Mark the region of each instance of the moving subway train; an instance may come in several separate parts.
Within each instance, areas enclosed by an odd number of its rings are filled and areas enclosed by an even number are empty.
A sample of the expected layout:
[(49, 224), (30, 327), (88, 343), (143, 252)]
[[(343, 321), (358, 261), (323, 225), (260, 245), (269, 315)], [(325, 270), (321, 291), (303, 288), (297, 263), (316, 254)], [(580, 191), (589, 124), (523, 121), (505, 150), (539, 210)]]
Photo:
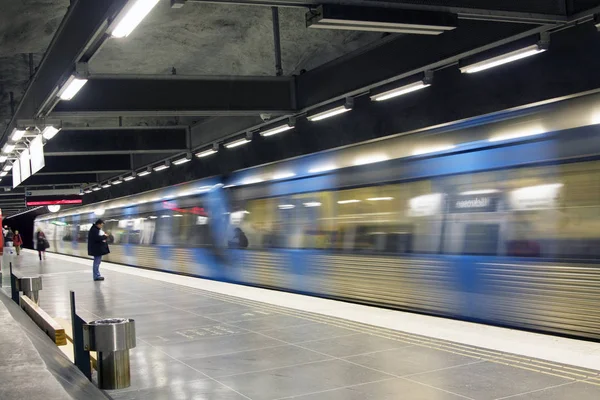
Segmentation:
[(393, 137), (241, 171), (226, 178), (216, 177), (38, 217), (35, 227), (44, 230), (54, 252), (87, 257), (86, 236), (93, 221), (102, 215), (112, 250), (106, 261), (203, 277), (454, 318), (600, 340), (600, 125), (595, 125), (595, 113), (600, 111), (599, 93), (410, 134)]

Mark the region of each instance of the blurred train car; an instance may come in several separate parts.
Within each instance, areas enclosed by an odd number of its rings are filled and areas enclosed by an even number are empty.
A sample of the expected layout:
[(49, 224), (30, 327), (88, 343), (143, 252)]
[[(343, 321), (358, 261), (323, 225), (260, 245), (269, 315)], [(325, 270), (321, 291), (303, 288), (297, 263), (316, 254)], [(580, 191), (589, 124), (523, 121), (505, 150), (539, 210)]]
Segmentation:
[[(600, 124), (596, 114), (600, 109), (600, 95), (594, 94), (520, 110), (514, 110), (409, 135), (401, 135), (241, 171), (224, 180), (216, 177), (38, 217), (35, 224), (47, 234), (53, 252), (86, 257), (86, 234), (94, 220), (101, 216), (106, 222), (105, 231), (110, 234), (111, 253), (105, 260), (122, 264), (447, 317), (592, 339), (600, 339)], [(236, 228), (247, 238), (247, 247), (236, 241)]]

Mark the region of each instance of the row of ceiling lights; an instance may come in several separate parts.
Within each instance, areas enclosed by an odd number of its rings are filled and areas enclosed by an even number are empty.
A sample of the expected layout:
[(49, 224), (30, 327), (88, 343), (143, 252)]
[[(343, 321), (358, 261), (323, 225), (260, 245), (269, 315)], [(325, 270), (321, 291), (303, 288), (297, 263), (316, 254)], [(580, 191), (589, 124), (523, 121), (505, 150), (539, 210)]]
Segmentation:
[[(540, 41), (539, 43), (481, 61), (460, 67), (462, 73), (474, 73), (482, 71), (538, 54), (547, 50), (548, 41)], [(168, 169), (172, 165), (179, 165), (192, 161), (192, 153), (187, 153), (185, 157), (167, 161), (163, 163), (136, 173), (110, 181), (98, 186), (86, 189), (84, 193), (90, 193), (135, 179), (137, 175), (141, 177), (149, 175), (154, 171), (156, 172)], [(424, 79), (372, 95), (370, 100), (377, 101), (384, 101), (429, 87), (432, 81), (432, 73), (428, 71), (425, 75)], [(353, 98), (348, 98), (345, 104), (307, 115), (308, 120), (314, 122), (333, 117), (351, 111), (353, 107)], [(269, 137), (293, 129), (295, 124), (295, 117), (291, 117), (286, 124), (276, 126), (259, 132), (262, 137)], [(223, 143), (224, 147), (230, 149), (250, 143), (254, 132), (249, 132), (243, 137), (239, 137), (231, 141)], [(194, 155), (199, 158), (207, 157), (218, 152), (219, 144), (215, 143), (212, 147), (202, 149)]]

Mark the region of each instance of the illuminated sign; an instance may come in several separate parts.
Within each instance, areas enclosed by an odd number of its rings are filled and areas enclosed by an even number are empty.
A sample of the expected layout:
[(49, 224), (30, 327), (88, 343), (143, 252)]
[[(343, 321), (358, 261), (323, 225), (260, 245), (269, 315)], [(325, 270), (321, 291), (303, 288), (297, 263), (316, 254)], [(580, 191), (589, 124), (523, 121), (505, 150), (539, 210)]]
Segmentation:
[(490, 195), (460, 195), (453, 198), (450, 204), (450, 213), (461, 213), (484, 212), (493, 212), (497, 211), (499, 196), (498, 194), (492, 194)]
[(166, 201), (162, 203), (163, 207), (163, 208), (180, 213), (194, 214), (195, 215), (205, 216), (207, 215), (204, 209), (205, 208), (198, 207), (194, 207), (190, 209), (185, 209), (177, 208), (176, 203), (172, 202)]
[(64, 200), (59, 200), (31, 201), (27, 201), (26, 205), (29, 206), (38, 206), (59, 205), (71, 205), (82, 204), (82, 199), (75, 199), (71, 200), (63, 199)]

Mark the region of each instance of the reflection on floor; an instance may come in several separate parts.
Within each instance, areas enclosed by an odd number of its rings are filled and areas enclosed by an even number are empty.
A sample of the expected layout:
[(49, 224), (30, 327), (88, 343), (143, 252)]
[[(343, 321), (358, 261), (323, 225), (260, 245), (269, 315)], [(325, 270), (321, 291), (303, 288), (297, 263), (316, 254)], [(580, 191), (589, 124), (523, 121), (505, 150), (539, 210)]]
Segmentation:
[(591, 400), (600, 398), (600, 378), (597, 371), (561, 365), (360, 324), (349, 321), (186, 287), (108, 270), (104, 271), (106, 282), (92, 282), (91, 268), (78, 263), (50, 258), (41, 264), (33, 254), (27, 253), (16, 260), (16, 268), (44, 274), (41, 306), (52, 316), (69, 319), (69, 290), (75, 290), (79, 315), (89, 320), (105, 317), (135, 318), (138, 344), (131, 352), (132, 387), (109, 393), (115, 399), (241, 399), (264, 400), (277, 399), (326, 400), (398, 400), (510, 399), (519, 400), (542, 399), (547, 400), (564, 399)]

